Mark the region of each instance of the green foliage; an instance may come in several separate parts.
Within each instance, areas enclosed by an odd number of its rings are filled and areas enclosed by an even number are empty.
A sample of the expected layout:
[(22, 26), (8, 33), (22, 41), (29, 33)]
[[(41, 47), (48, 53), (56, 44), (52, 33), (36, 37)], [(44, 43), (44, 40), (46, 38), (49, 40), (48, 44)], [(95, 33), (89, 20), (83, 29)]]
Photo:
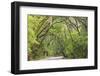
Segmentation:
[(85, 36), (77, 36), (77, 34), (73, 33), (72, 35), (74, 39), (74, 41), (71, 41), (69, 37), (68, 42), (70, 44), (67, 44), (66, 54), (67, 54), (69, 58), (86, 58), (87, 56), (87, 37)]
[(62, 56), (67, 59), (83, 58), (87, 58), (88, 56), (88, 45), (87, 41), (88, 43), (87, 30), (87, 17), (75, 17), (69, 16), (65, 17), (57, 16), (40, 16), (28, 15), (28, 60), (37, 60), (44, 59), (50, 57)]

